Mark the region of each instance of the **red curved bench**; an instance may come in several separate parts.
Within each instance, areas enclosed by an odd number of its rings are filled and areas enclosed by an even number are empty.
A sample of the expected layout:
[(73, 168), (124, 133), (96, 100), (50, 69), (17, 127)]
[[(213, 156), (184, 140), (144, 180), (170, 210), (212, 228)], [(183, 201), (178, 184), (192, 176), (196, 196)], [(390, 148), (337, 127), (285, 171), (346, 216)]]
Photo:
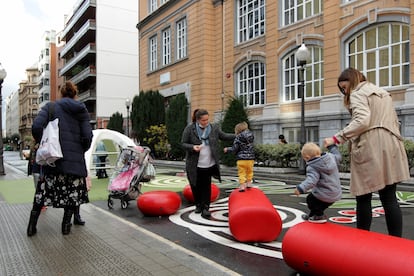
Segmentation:
[(414, 241), (374, 232), (367, 231), (331, 223), (315, 224), (308, 222), (303, 222), (290, 228), (284, 236), (282, 244), (282, 252), (284, 260), (288, 265), (297, 271), (309, 275), (412, 275), (414, 270), (414, 262), (412, 261), (414, 249)]
[(231, 232), (235, 239), (241, 242), (270, 242), (276, 240), (282, 229), (282, 221), (280, 216), (267, 196), (259, 189), (256, 188), (246, 189), (246, 192), (240, 192), (237, 188), (230, 194), (229, 201), (229, 227)]
[[(191, 187), (188, 183), (183, 189), (183, 195), (186, 200), (190, 203), (193, 203), (194, 201), (193, 193), (192, 192)], [(215, 201), (219, 198), (220, 194), (220, 190), (218, 186), (216, 184), (212, 183), (211, 184), (211, 191), (210, 202), (214, 202)]]
[(137, 202), (137, 206), (140, 211), (145, 215), (150, 216), (160, 216), (175, 214), (181, 205), (181, 199), (179, 195), (175, 192), (169, 191), (151, 191), (143, 194), (138, 197)]

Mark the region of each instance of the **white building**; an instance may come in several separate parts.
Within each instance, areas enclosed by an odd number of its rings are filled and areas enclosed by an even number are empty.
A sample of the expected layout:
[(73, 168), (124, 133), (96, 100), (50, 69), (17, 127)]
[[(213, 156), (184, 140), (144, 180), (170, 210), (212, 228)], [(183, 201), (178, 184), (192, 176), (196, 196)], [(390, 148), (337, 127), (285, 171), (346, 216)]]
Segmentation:
[(122, 113), (126, 117), (125, 99), (133, 97), (139, 93), (138, 72), (138, 32), (136, 28), (138, 17), (138, 4), (136, 0), (83, 0), (75, 7), (72, 14), (67, 16), (64, 28), (60, 35), (60, 39), (66, 42), (59, 54), (65, 65), (59, 69), (59, 76), (74, 82), (79, 87), (79, 100), (85, 103), (90, 114), (91, 122), (97, 128), (105, 128), (110, 116), (117, 112)]

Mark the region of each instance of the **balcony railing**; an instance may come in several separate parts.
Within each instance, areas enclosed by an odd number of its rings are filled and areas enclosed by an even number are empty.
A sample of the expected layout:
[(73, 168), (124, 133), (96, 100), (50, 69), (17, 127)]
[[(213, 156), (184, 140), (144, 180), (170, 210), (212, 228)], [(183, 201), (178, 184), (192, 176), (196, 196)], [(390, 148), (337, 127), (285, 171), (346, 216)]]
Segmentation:
[(76, 84), (78, 83), (89, 76), (96, 76), (96, 71), (95, 66), (90, 66), (86, 68), (69, 80)]
[(76, 65), (77, 65), (79, 61), (89, 54), (92, 53), (96, 54), (96, 45), (93, 43), (91, 43), (86, 46), (78, 53), (77, 53), (75, 57), (74, 57), (68, 61), (66, 63), (60, 70), (60, 71), (59, 75), (62, 76), (66, 73)]
[(69, 31), (73, 28), (75, 24), (86, 11), (90, 5), (96, 7), (96, 0), (88, 0), (90, 1), (85, 1), (82, 6), (77, 9), (68, 23), (62, 32), (61, 38), (65, 38)]
[(96, 22), (94, 19), (90, 19), (81, 27), (71, 39), (71, 40), (67, 42), (61, 51), (60, 54), (60, 55), (63, 59), (65, 56), (69, 51), (69, 50), (73, 48), (75, 44), (79, 41), (81, 37), (85, 35), (89, 30), (96, 30)]
[(94, 99), (92, 100), (96, 99), (96, 90), (88, 90), (83, 92), (78, 95), (78, 100), (82, 102), (86, 102), (87, 100)]

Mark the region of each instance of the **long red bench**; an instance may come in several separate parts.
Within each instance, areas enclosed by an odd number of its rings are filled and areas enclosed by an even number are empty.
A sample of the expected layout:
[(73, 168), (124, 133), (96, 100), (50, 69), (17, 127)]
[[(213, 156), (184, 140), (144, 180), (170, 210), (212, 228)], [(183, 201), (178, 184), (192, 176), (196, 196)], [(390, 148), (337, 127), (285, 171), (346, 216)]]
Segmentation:
[(241, 242), (270, 242), (276, 240), (282, 229), (282, 221), (280, 215), (266, 195), (259, 188), (251, 188), (241, 193), (237, 188), (230, 194), (229, 201), (229, 227), (232, 234), (235, 239)]
[(414, 264), (413, 260), (414, 248), (414, 241), (378, 233), (330, 223), (318, 224), (307, 222), (302, 222), (289, 229), (285, 235), (282, 242), (282, 252), (284, 260), (288, 265), (297, 271), (309, 275), (413, 275), (414, 271)]

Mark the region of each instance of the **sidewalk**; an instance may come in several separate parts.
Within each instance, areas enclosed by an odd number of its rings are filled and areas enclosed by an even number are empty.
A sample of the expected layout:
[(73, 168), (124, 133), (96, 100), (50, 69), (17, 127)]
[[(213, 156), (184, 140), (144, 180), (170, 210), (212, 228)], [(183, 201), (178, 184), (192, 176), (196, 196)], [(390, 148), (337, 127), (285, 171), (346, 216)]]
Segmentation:
[[(63, 236), (60, 231), (63, 210), (51, 208), (43, 211), (39, 219), (36, 235), (29, 238), (26, 233), (31, 204), (8, 204), (0, 197), (0, 275), (60, 275), (64, 276), (93, 275), (216, 275), (238, 275), (238, 274), (202, 256), (188, 250), (174, 243), (91, 204), (82, 205), (82, 215), (86, 221), (86, 226), (73, 226), (70, 235)], [(0, 182), (26, 177), (22, 172), (5, 163), (6, 175), (0, 177)]]

